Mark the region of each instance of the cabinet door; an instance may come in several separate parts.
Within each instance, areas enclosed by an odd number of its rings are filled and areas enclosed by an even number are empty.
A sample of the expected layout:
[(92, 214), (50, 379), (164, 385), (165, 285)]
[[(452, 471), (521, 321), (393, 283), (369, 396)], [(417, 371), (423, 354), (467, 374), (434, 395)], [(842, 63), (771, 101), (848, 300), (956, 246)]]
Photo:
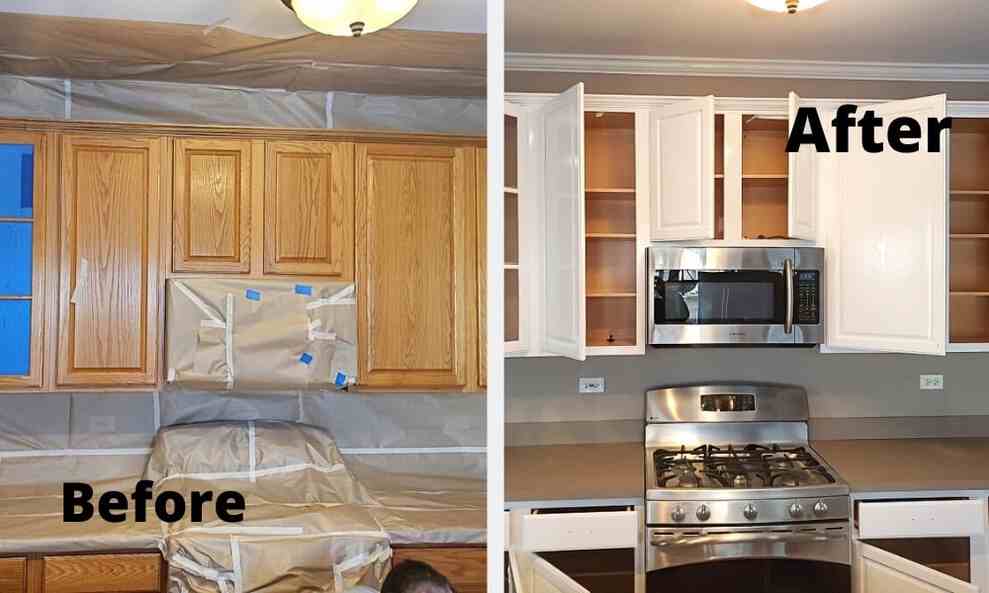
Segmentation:
[[(817, 186), (815, 162), (816, 158), (816, 150), (812, 145), (801, 145), (799, 152), (788, 154), (788, 236), (796, 239), (817, 240)], [(788, 100), (789, 112), (788, 121), (791, 131), (800, 103), (800, 97), (791, 91)]]
[(466, 386), (468, 305), (467, 283), (477, 271), (466, 269), (466, 263), (472, 261), (467, 202), (473, 189), (473, 180), (467, 180), (473, 154), (470, 148), (422, 145), (370, 144), (357, 147), (357, 210), (360, 214), (357, 227), (359, 382), (368, 387), (459, 389)]
[(487, 285), (487, 218), (486, 214), (487, 194), (487, 150), (479, 147), (476, 151), (475, 174), (476, 218), (476, 256), (477, 316), (475, 340), (477, 344), (477, 383), (480, 388), (486, 388), (487, 368), (487, 322), (486, 307)]
[(520, 550), (511, 550), (509, 554), (510, 566), (510, 582), (514, 593), (590, 593), (590, 592), (547, 561), (534, 553)]
[(858, 567), (855, 590), (860, 593), (979, 593), (977, 586), (865, 543), (856, 542)]
[(653, 241), (715, 239), (715, 131), (714, 96), (682, 102), (654, 111), (651, 115), (651, 237)]
[(156, 553), (146, 554), (111, 554), (89, 555), (49, 556), (44, 558), (44, 593), (105, 593), (116, 592), (139, 593), (156, 593), (160, 590), (162, 557)]
[(24, 593), (26, 589), (27, 562), (25, 558), (0, 558), (0, 591), (7, 593)]
[(533, 119), (543, 143), (541, 187), (544, 204), (544, 234), (541, 240), (545, 247), (541, 339), (544, 352), (584, 361), (586, 348), (584, 162), (583, 83), (573, 87), (539, 108)]
[[(947, 200), (946, 153), (924, 151), (927, 141), (925, 129), (920, 152), (898, 153), (887, 148), (879, 153), (868, 153), (862, 147), (861, 128), (855, 127), (850, 131), (849, 153), (835, 153), (830, 228), (826, 245), (828, 273), (828, 346), (841, 348), (944, 355), (946, 348), (946, 310), (947, 288), (946, 257), (946, 208)], [(870, 106), (887, 124), (897, 117), (907, 116), (926, 124), (928, 118), (944, 118), (946, 106), (945, 95)]]
[(348, 280), (353, 279), (353, 227), (354, 223), (353, 144), (322, 142), (268, 142), (266, 148), (264, 274), (327, 276)]
[(523, 248), (535, 249), (535, 244), (523, 239), (531, 239), (525, 231), (534, 222), (532, 197), (524, 171), (533, 163), (527, 163), (529, 146), (524, 131), (527, 121), (523, 108), (505, 101), (504, 136), (504, 273), (504, 351), (508, 353), (525, 352), (529, 347), (530, 326), (528, 320), (532, 304), (529, 300), (529, 280), (536, 266), (532, 260), (543, 257)]
[(46, 245), (49, 229), (46, 214), (48, 207), (46, 184), (47, 175), (46, 162), (47, 142), (43, 135), (17, 132), (0, 132), (0, 257), (4, 263), (4, 272), (0, 277), (0, 388), (39, 387), (42, 382), (42, 365), (45, 340), (45, 317), (46, 291), (52, 283), (47, 272), (56, 260), (55, 254), (49, 254)]
[(61, 249), (59, 330), (57, 380), (60, 385), (155, 385), (158, 376), (159, 320), (159, 212), (163, 140), (150, 138), (64, 136), (61, 159)]
[(173, 272), (213, 272), (246, 273), (250, 271), (251, 223), (251, 141), (194, 139), (181, 138), (175, 140), (172, 220)]

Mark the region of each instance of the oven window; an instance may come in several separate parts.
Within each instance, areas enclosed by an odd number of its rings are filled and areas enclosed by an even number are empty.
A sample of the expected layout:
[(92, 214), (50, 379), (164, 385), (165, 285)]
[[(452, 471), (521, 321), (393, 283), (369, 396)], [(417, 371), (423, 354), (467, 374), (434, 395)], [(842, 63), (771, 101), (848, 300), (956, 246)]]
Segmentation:
[(678, 324), (782, 324), (785, 316), (785, 284), (782, 272), (758, 271), (697, 271), (676, 270), (656, 272), (655, 280), (655, 323)]
[(647, 576), (647, 593), (664, 593), (683, 590), (698, 591), (723, 591), (735, 593), (851, 593), (851, 573), (850, 566), (825, 562), (791, 559), (742, 559), (738, 560), (722, 560), (650, 571)]

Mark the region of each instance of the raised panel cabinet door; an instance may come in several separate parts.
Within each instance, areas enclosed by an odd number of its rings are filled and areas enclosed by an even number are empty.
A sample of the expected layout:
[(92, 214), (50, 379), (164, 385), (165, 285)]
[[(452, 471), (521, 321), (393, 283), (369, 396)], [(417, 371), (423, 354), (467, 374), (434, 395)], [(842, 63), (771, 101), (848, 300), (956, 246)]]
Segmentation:
[(543, 165), (540, 188), (544, 202), (543, 236), (536, 240), (542, 241), (545, 248), (541, 341), (545, 352), (580, 360), (586, 357), (586, 278), (583, 84), (579, 83), (540, 107), (534, 115), (534, 122), (541, 134), (543, 145)]
[(157, 554), (102, 554), (90, 555), (50, 556), (44, 558), (44, 593), (157, 593), (161, 587), (161, 576), (162, 558)]
[(486, 550), (482, 547), (416, 547), (414, 548), (396, 548), (393, 552), (392, 565), (395, 566), (406, 560), (413, 560), (427, 563), (447, 578), (458, 593), (486, 593)]
[(650, 114), (651, 126), (652, 177), (651, 182), (651, 239), (655, 241), (709, 239), (715, 239), (714, 193), (715, 121), (713, 95), (703, 98), (680, 102), (654, 111)]
[(907, 353), (945, 355), (947, 343), (947, 201), (946, 138), (942, 138), (942, 152), (927, 152), (927, 118), (944, 118), (946, 109), (945, 95), (893, 102), (867, 107), (888, 123), (901, 116), (918, 120), (924, 128), (918, 153), (898, 153), (888, 146), (880, 153), (869, 153), (863, 148), (861, 127), (850, 129), (848, 153), (834, 153), (829, 229), (825, 249), (828, 271), (828, 314), (827, 343), (828, 347)]
[(46, 345), (45, 316), (49, 299), (46, 293), (56, 285), (52, 264), (58, 259), (51, 251), (49, 212), (51, 206), (48, 199), (49, 172), (46, 166), (49, 161), (49, 142), (45, 135), (25, 132), (3, 131), (0, 135), (0, 260), (5, 264), (0, 280), (0, 389), (41, 386)]
[(475, 178), (476, 214), (476, 223), (477, 299), (477, 329), (476, 333), (477, 351), (478, 387), (486, 388), (487, 368), (487, 300), (487, 211), (486, 207), (487, 199), (487, 150), (482, 148), (476, 150)]
[(172, 224), (173, 271), (186, 272), (246, 273), (250, 271), (251, 222), (251, 141), (178, 138), (174, 145)]
[(26, 589), (27, 559), (23, 558), (0, 558), (0, 592), (7, 593), (24, 593)]
[[(817, 241), (817, 221), (818, 217), (816, 167), (815, 163), (817, 156), (816, 150), (812, 145), (803, 144), (797, 153), (788, 153), (788, 236), (792, 238)], [(791, 130), (802, 100), (798, 95), (792, 92), (788, 95), (788, 122)]]
[(857, 541), (855, 545), (858, 555), (856, 585), (856, 593), (978, 593), (979, 587), (871, 545)]
[(359, 383), (369, 387), (460, 389), (466, 386), (467, 364), (468, 283), (477, 271), (465, 269), (470, 259), (468, 195), (473, 191), (473, 180), (468, 180), (470, 148), (423, 145), (369, 144), (357, 147), (357, 242)]
[(150, 138), (65, 136), (62, 141), (61, 166), (61, 244), (57, 383), (61, 385), (154, 385), (157, 381), (159, 334), (159, 211), (162, 175), (163, 140)]
[(354, 159), (354, 144), (308, 141), (304, 142), (269, 142), (266, 146), (266, 171), (264, 209), (264, 274), (326, 276), (349, 280), (354, 278)]

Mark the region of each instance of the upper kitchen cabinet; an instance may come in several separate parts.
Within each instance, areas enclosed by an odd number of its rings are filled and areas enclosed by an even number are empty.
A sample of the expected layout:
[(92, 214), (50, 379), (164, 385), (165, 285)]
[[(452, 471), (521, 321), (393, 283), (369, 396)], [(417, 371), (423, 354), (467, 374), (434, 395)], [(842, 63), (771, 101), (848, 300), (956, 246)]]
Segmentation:
[(166, 140), (136, 136), (89, 136), (67, 135), (62, 138), (60, 202), (61, 214), (57, 384), (61, 386), (147, 386), (156, 384), (159, 364), (160, 290), (159, 212)]
[(402, 144), (361, 144), (356, 148), (357, 242), (358, 295), (361, 300), (358, 323), (359, 372), (362, 387), (461, 390), (468, 387), (470, 366), (476, 358), (476, 344), (469, 339), (467, 324), (476, 323), (475, 270), (467, 269), (474, 261), (474, 148), (453, 146)]
[(252, 212), (252, 184), (261, 181), (253, 179), (251, 141), (208, 139), (179, 138), (174, 141), (172, 216), (172, 272), (229, 273), (249, 273), (251, 264)]
[[(506, 101), (504, 121), (504, 300), (504, 348), (507, 353), (524, 352), (528, 346), (528, 304), (526, 287), (529, 279), (530, 265), (522, 266), (521, 262), (522, 254), (521, 245), (523, 215), (532, 206), (528, 188), (523, 192), (521, 188), (522, 167), (526, 165), (524, 149), (527, 143), (524, 128), (527, 122), (523, 109)], [(527, 258), (533, 254), (526, 253)]]
[(989, 166), (989, 119), (955, 118), (951, 133), (949, 232), (950, 238), (949, 309), (951, 350), (989, 350)]
[(266, 151), (266, 173), (264, 197), (264, 274), (324, 276), (350, 280), (354, 278), (354, 147), (352, 143), (338, 142), (298, 141), (267, 142)]
[(706, 239), (715, 239), (715, 129), (714, 96), (684, 101), (656, 110), (650, 114), (652, 189), (650, 204), (652, 225), (651, 239), (655, 241)]
[[(822, 197), (829, 212), (825, 246), (828, 270), (828, 346), (863, 350), (943, 355), (946, 351), (947, 331), (946, 209), (947, 205), (946, 132), (940, 152), (901, 153), (887, 149), (879, 153), (868, 153), (863, 149), (861, 128), (850, 129), (849, 152), (824, 155), (834, 163), (825, 184), (827, 195)], [(921, 122), (946, 116), (945, 95), (868, 106), (887, 122), (906, 116)], [(976, 287), (967, 271), (951, 280), (960, 289)], [(922, 147), (927, 143), (928, 126), (923, 126)], [(964, 175), (957, 180), (964, 185)]]
[(42, 376), (45, 329), (46, 293), (49, 287), (46, 256), (48, 231), (46, 224), (48, 204), (47, 182), (47, 139), (41, 134), (14, 132), (0, 132), (0, 250), (6, 271), (0, 279), (0, 335), (4, 336), (0, 350), (0, 388), (40, 387)]

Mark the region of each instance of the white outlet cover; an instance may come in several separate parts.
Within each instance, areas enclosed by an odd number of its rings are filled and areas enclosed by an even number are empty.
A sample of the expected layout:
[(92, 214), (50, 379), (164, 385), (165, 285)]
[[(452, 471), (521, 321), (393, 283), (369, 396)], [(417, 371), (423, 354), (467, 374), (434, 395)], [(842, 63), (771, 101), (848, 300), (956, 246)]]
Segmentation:
[(921, 390), (943, 390), (944, 386), (944, 376), (940, 374), (931, 374), (927, 375), (920, 375), (919, 386)]
[(602, 377), (595, 377), (593, 378), (579, 378), (578, 383), (578, 392), (582, 394), (605, 393), (605, 379)]

